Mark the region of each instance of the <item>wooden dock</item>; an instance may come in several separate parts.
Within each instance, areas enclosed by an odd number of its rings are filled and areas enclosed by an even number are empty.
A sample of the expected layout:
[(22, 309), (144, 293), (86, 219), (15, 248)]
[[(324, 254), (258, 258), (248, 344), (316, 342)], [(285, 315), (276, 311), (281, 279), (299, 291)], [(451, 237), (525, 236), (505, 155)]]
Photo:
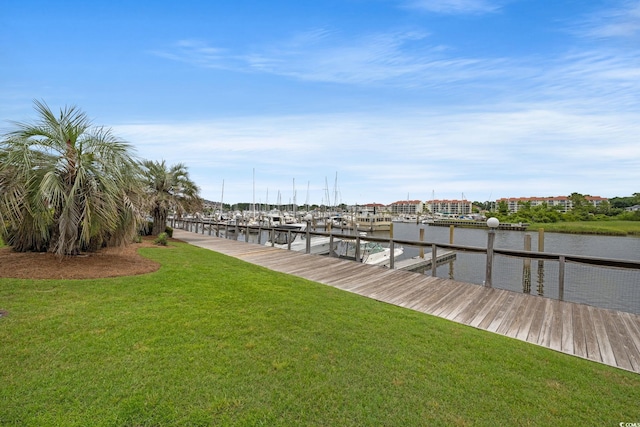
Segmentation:
[(183, 241), (277, 271), (291, 274), (384, 302), (440, 317), (459, 323), (538, 345), (564, 353), (640, 374), (640, 315), (617, 311), (492, 288), (398, 270), (394, 270), (323, 256), (307, 254), (220, 238), (174, 229), (174, 237)]

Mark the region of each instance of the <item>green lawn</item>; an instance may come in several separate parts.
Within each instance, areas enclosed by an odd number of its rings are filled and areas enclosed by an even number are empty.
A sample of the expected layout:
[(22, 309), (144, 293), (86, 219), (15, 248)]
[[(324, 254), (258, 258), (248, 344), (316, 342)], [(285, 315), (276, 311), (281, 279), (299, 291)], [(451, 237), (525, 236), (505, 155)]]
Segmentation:
[(613, 425), (640, 421), (640, 376), (358, 296), (315, 283), (271, 271), (178, 242), (167, 248), (141, 249), (142, 254), (163, 263), (157, 273), (134, 277), (68, 281), (35, 281), (0, 279), (0, 309), (9, 312), (0, 318), (0, 426), (182, 426), (233, 425), (303, 426), (534, 425)]
[(550, 232), (558, 232), (580, 234), (624, 235), (636, 235), (640, 236), (640, 221), (577, 221), (575, 222), (539, 223), (531, 224), (527, 230), (535, 230), (542, 228)]

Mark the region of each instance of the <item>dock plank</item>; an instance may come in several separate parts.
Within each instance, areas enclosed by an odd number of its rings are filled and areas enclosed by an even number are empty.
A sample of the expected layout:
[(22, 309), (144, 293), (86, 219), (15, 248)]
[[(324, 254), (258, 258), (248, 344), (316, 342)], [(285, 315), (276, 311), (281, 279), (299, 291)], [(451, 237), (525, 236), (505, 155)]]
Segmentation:
[(500, 310), (504, 301), (508, 298), (508, 293), (501, 290), (496, 289), (496, 298), (494, 298), (492, 302), (490, 302), (481, 310), (477, 316), (469, 325), (476, 327), (480, 329), (486, 329), (491, 323), (496, 315)]
[(602, 312), (590, 306), (590, 309), (594, 322), (595, 329), (594, 329), (600, 350), (601, 357), (603, 362), (613, 366), (617, 366), (615, 357), (613, 350), (602, 316)]
[[(595, 327), (584, 327), (585, 343), (587, 351), (587, 358), (591, 360), (602, 362), (602, 357), (598, 340), (595, 330)], [(595, 320), (592, 311), (592, 307), (588, 306), (581, 307), (582, 315), (583, 325), (594, 325)]]
[(640, 315), (602, 309), (586, 305), (554, 300), (540, 296), (518, 293), (414, 273), (363, 264), (341, 259), (289, 251), (264, 245), (253, 244), (174, 229), (174, 237), (189, 243), (280, 272), (294, 275), (342, 290), (417, 311), (430, 314), (476, 328), (522, 340), (565, 353), (634, 372), (640, 373)]
[(466, 310), (469, 306), (475, 304), (477, 300), (477, 296), (482, 294), (483, 287), (477, 286), (476, 287), (468, 288), (463, 296), (457, 304), (451, 304), (450, 309), (441, 313), (441, 317), (445, 318), (450, 320), (455, 318), (461, 313)]
[(601, 312), (601, 314), (613, 354), (617, 365), (625, 369), (630, 370), (632, 369), (632, 364), (624, 344), (622, 336), (619, 331), (616, 323), (617, 319), (617, 315), (614, 311), (606, 310)]
[(495, 332), (502, 335), (513, 337), (515, 337), (516, 334), (522, 319), (521, 320), (523, 314), (526, 310), (527, 302), (526, 294), (515, 294), (514, 292), (515, 297), (504, 318), (500, 325)]
[(494, 289), (490, 288), (480, 287), (482, 289), (481, 293), (481, 297), (472, 305), (468, 306), (467, 309), (458, 314), (453, 320), (453, 321), (464, 324), (469, 325), (482, 309), (490, 300), (494, 298)]
[(638, 352), (632, 338), (631, 341), (627, 339), (632, 333), (627, 327), (620, 312), (611, 312), (613, 323), (617, 329), (619, 344), (622, 346), (631, 366), (628, 370), (636, 371), (640, 369), (640, 352)]
[(509, 336), (520, 340), (527, 341), (527, 340), (535, 312), (537, 307), (541, 302), (541, 298), (535, 297), (525, 294), (524, 302), (525, 306), (524, 311), (519, 315), (520, 319), (516, 318), (513, 327), (507, 332), (507, 336)]
[(586, 340), (585, 335), (585, 329), (583, 326), (583, 321), (582, 310), (583, 306), (577, 305), (573, 307), (572, 313), (573, 345), (573, 351), (575, 355), (581, 357), (586, 358), (587, 356)]

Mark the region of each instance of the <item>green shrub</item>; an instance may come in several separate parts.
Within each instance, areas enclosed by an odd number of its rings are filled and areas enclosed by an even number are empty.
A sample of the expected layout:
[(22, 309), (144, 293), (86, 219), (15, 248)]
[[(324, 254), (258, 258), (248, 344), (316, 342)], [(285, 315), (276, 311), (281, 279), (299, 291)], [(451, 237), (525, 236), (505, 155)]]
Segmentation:
[[(152, 234), (153, 226), (153, 221), (148, 221), (143, 227), (141, 231), (140, 232), (142, 236), (149, 236)], [(166, 226), (164, 232), (169, 236), (167, 237), (172, 238), (173, 234), (173, 230), (170, 226)]]
[(167, 245), (169, 236), (168, 235), (166, 232), (162, 232), (164, 233), (160, 233), (154, 241), (155, 244), (165, 246)]

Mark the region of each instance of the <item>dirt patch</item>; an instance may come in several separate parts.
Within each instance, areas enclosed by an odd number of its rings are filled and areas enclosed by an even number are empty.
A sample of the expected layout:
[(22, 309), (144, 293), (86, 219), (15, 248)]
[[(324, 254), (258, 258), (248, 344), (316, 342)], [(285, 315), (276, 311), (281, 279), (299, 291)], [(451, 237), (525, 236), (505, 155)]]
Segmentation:
[(143, 247), (160, 247), (168, 250), (172, 248), (154, 245), (151, 239), (146, 239), (141, 243), (134, 243), (122, 248), (109, 248), (103, 249), (98, 252), (60, 259), (50, 253), (22, 253), (14, 252), (8, 247), (0, 248), (0, 278), (43, 279), (86, 279), (138, 275), (152, 272), (159, 269), (160, 264), (139, 255), (136, 251)]

